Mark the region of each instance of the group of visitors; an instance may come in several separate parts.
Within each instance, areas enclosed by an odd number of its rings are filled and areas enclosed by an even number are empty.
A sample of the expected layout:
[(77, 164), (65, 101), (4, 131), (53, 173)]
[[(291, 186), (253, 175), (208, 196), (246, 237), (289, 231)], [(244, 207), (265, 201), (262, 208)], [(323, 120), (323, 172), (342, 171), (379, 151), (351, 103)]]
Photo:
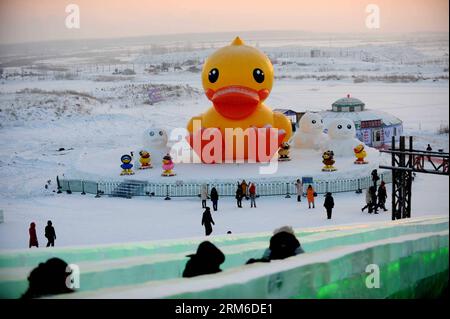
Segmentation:
[(365, 201), (366, 205), (361, 209), (363, 211), (368, 208), (368, 213), (372, 214), (378, 214), (378, 209), (383, 209), (384, 211), (388, 211), (385, 205), (387, 200), (387, 192), (385, 182), (381, 181), (377, 191), (377, 183), (380, 178), (379, 177), (376, 169), (372, 171), (372, 179), (373, 185), (366, 189), (365, 197)]
[(242, 199), (245, 198), (246, 200), (250, 199), (251, 203), (251, 208), (256, 208), (256, 199), (257, 195), (256, 190), (256, 184), (252, 182), (248, 182), (248, 184), (244, 179), (242, 182), (238, 182), (237, 185), (236, 193), (235, 197), (237, 202), (237, 206), (238, 208), (242, 208)]

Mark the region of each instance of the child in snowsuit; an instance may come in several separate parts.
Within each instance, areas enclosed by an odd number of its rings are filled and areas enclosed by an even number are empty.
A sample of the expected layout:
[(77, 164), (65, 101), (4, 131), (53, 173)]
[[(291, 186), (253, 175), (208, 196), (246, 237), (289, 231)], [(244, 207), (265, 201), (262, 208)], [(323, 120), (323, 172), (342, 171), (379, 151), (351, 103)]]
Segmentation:
[(334, 200), (331, 193), (329, 191), (326, 195), (324, 203), (324, 207), (326, 208), (327, 215), (327, 219), (331, 219), (332, 215), (332, 210), (334, 207)]
[(211, 224), (215, 225), (210, 212), (210, 208), (208, 207), (206, 207), (202, 217), (202, 224), (205, 228), (205, 235), (208, 236), (212, 233), (212, 226)]
[(48, 241), (46, 247), (50, 247), (50, 246), (54, 247), (54, 242), (56, 238), (56, 235), (54, 227), (52, 226), (52, 222), (48, 220), (47, 225), (45, 228), (45, 237), (46, 237)]
[(36, 229), (35, 226), (36, 226), (34, 222), (33, 221), (30, 225), (29, 232), (29, 248), (34, 247), (32, 246), (39, 247), (38, 241), (36, 233)]
[(311, 203), (314, 209), (315, 207), (314, 197), (315, 192), (312, 186), (313, 185), (309, 185), (306, 192), (307, 196), (308, 204), (310, 210), (311, 207)]
[(245, 199), (247, 200), (249, 199), (248, 194), (248, 185), (244, 179), (241, 184), (242, 189), (243, 193), (243, 197), (247, 198)]

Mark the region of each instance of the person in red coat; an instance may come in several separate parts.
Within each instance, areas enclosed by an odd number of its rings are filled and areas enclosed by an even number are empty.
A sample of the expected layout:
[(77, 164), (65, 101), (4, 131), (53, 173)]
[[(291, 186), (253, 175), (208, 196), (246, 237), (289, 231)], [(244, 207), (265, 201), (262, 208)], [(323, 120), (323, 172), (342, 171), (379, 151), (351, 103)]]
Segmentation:
[(29, 248), (34, 247), (32, 246), (39, 247), (38, 241), (36, 233), (36, 226), (34, 222), (33, 221), (30, 225), (29, 232)]

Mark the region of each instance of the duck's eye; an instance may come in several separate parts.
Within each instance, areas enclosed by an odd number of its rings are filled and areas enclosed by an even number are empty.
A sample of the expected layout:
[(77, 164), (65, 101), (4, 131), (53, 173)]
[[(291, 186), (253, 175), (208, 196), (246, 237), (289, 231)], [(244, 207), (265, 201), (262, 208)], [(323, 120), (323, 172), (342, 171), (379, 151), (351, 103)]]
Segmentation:
[(351, 129), (352, 127), (349, 123), (347, 126), (348, 129)]
[(159, 135), (162, 136), (163, 136), (163, 132), (161, 131), (159, 131)]
[(264, 81), (265, 75), (264, 77), (264, 73), (261, 69), (257, 68), (253, 70), (253, 76), (256, 82), (261, 83)]
[(150, 136), (154, 136), (155, 133), (152, 131), (149, 133)]
[(212, 71), (211, 69), (208, 75), (208, 78), (211, 83), (215, 83), (218, 79), (219, 75), (219, 70), (217, 68), (213, 68)]
[(316, 120), (312, 120), (312, 124), (316, 124)]
[(342, 125), (338, 125), (337, 127), (338, 129), (342, 129)]

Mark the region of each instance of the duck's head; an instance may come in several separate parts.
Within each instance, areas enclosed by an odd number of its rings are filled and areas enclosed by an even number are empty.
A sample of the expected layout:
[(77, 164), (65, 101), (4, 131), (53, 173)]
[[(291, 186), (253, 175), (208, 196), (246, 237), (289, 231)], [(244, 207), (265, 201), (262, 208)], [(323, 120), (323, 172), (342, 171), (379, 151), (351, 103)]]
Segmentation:
[(354, 149), (354, 152), (358, 154), (359, 153), (361, 153), (364, 149), (364, 145), (362, 144), (357, 145)]
[(220, 49), (215, 52), (207, 58), (204, 64), (202, 72), (202, 82), (207, 98), (212, 101), (214, 106), (218, 113), (227, 118), (236, 120), (245, 118), (252, 114), (260, 103), (268, 97), (273, 84), (273, 67), (268, 57), (262, 52), (256, 48), (245, 45), (243, 41), (237, 36), (231, 44)]

